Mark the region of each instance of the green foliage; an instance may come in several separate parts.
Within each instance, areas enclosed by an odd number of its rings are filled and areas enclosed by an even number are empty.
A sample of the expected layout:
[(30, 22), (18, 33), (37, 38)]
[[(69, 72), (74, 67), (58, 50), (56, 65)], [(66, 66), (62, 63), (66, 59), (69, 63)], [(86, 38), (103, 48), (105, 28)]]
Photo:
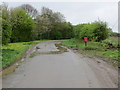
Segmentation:
[(93, 47), (86, 46), (83, 50), (97, 50), (97, 48)]
[(0, 18), (0, 22), (2, 22), (2, 44), (6, 44), (5, 45), (9, 43), (10, 41), (12, 30), (11, 23), (10, 22), (10, 18), (9, 13), (10, 15), (9, 11), (6, 6), (2, 6), (2, 18)]
[(111, 44), (113, 49), (115, 48), (119, 48), (117, 47), (120, 46), (120, 42), (119, 44), (120, 40), (120, 38), (115, 36), (116, 37), (110, 37), (105, 40), (102, 41), (103, 44), (106, 44), (106, 47), (110, 48), (108, 47), (111, 47), (107, 45), (110, 44)]
[(118, 60), (120, 60), (119, 52), (118, 49), (114, 50), (108, 49), (107, 51), (106, 48), (106, 44), (105, 43), (95, 42), (92, 41), (88, 42), (87, 46), (85, 46), (84, 42), (80, 41), (77, 39), (72, 39), (64, 41), (63, 40), (62, 44), (68, 46), (68, 47), (72, 47), (77, 48), (80, 52), (81, 53), (85, 55), (93, 55), (97, 56), (95, 55), (108, 58)]
[[(63, 41), (62, 44), (70, 47), (74, 47), (79, 46), (80, 41), (79, 41), (76, 39), (68, 39), (70, 40)], [(81, 46), (83, 46), (82, 44)]]
[[(88, 51), (101, 54), (102, 55), (103, 54), (103, 56), (107, 56), (111, 55), (111, 57), (117, 59), (116, 57), (118, 52), (116, 50), (115, 55), (115, 56), (110, 54), (115, 54), (108, 51), (108, 52), (104, 50), (108, 45), (108, 43), (112, 43), (112, 45), (117, 46), (115, 45), (119, 46), (119, 42), (116, 40), (106, 39), (109, 35), (112, 36), (120, 36), (120, 34), (118, 33), (110, 32), (111, 29), (106, 26), (108, 25), (104, 22), (100, 21), (92, 22), (94, 23), (81, 24), (74, 26), (69, 22), (66, 22), (65, 19), (64, 15), (63, 15), (59, 12), (54, 12), (50, 9), (45, 7), (42, 8), (41, 12), (42, 13), (38, 15), (38, 13), (36, 9), (30, 5), (26, 4), (27, 5), (23, 5), (17, 8), (11, 9), (12, 10), (7, 9), (7, 6), (3, 5), (4, 6), (0, 6), (0, 10), (2, 10), (2, 17), (0, 17), (0, 24), (2, 21), (2, 30), (0, 30), (0, 35), (2, 32), (2, 43), (4, 44), (2, 49), (3, 51), (3, 55), (2, 53), (3, 59), (2, 64), (3, 62), (3, 68), (5, 68), (10, 65), (16, 60), (21, 57), (28, 48), (34, 44), (38, 43), (40, 41), (36, 42), (24, 42), (22, 41), (27, 41), (45, 39), (67, 39), (76, 37), (75, 38), (77, 39), (71, 39), (67, 41), (61, 43), (68, 46), (73, 47), (86, 51)], [(87, 48), (83, 42), (83, 37), (88, 37), (90, 42), (88, 42), (88, 45)], [(7, 44), (10, 42), (23, 42), (21, 43), (13, 43)], [(102, 52), (100, 51), (104, 51), (104, 53), (100, 53)], [(99, 41), (97, 42), (92, 42), (94, 41)], [(1, 38), (1, 34), (0, 36)]]
[(109, 29), (107, 28), (107, 24), (105, 22), (99, 21), (95, 21), (97, 22), (91, 23), (93, 24), (95, 28), (93, 32), (94, 34), (94, 38), (97, 40), (95, 41), (99, 41), (98, 42), (106, 39), (107, 38), (108, 38), (109, 33)]
[(81, 24), (77, 25), (73, 27), (75, 38), (78, 39), (79, 37), (79, 32), (80, 34), (82, 27), (86, 24)]
[[(3, 30), (3, 43), (5, 44), (9, 42), (18, 42), (34, 40), (45, 39), (66, 39), (74, 37), (73, 31), (73, 27), (71, 23), (67, 22), (65, 22), (65, 17), (59, 12), (54, 12), (50, 9), (45, 7), (42, 8), (41, 13), (42, 14), (37, 15), (37, 11), (33, 7), (29, 5), (22, 5), (22, 6), (15, 8), (12, 9), (8, 12), (6, 8), (5, 6), (5, 8), (2, 16), (3, 26), (2, 24)], [(34, 16), (33, 16), (34, 10), (36, 15)], [(34, 19), (30, 17), (36, 17)], [(10, 20), (9, 18), (10, 16)], [(12, 32), (11, 30), (12, 28)]]
[[(2, 49), (2, 57), (3, 59), (2, 59), (3, 62), (2, 62), (2, 67), (4, 68), (9, 65), (13, 62), (13, 60), (15, 60), (16, 57), (15, 57), (15, 55), (18, 55), (19, 53), (17, 50), (14, 50), (14, 49)], [(14, 57), (13, 56), (14, 56)]]
[(53, 29), (50, 33), (50, 39), (55, 40), (63, 38), (62, 37), (62, 36), (61, 32), (60, 32), (56, 30), (54, 32)]
[(17, 8), (20, 8), (26, 11), (28, 15), (29, 15), (33, 18), (37, 18), (36, 17), (38, 13), (38, 12), (35, 8), (28, 4), (23, 4)]
[(39, 15), (37, 16), (35, 22), (36, 20), (37, 25), (36, 30), (38, 34), (36, 34), (37, 36), (37, 38), (53, 39), (65, 39), (73, 37), (74, 33), (73, 35), (73, 28), (71, 24), (72, 23), (66, 22), (65, 23), (65, 19), (63, 15), (59, 12), (54, 12), (50, 9), (45, 7), (43, 7), (41, 11), (41, 15)]
[(93, 32), (94, 28), (93, 30), (94, 27), (90, 24), (85, 24), (81, 29), (80, 34), (79, 32), (79, 37), (81, 40), (85, 37), (88, 37), (90, 39), (88, 40), (93, 40), (94, 33)]
[(52, 30), (50, 32), (50, 37), (48, 38), (53, 39), (68, 39), (73, 37), (74, 36), (73, 32), (73, 28), (71, 24), (68, 22), (69, 23), (65, 22), (63, 23), (57, 23), (53, 25), (55, 26), (52, 26)]
[(117, 60), (120, 60), (119, 50), (118, 52), (118, 50), (112, 51), (109, 50), (102, 53), (104, 56)]
[(74, 37), (73, 27), (71, 23), (69, 22), (65, 22), (61, 24), (63, 25), (60, 27), (59, 26), (60, 29), (61, 34), (62, 32), (62, 39), (69, 39)]
[(10, 43), (7, 45), (3, 45), (2, 50), (2, 68), (5, 68), (9, 66), (17, 60), (21, 58), (23, 56), (27, 49), (36, 44), (42, 42), (46, 40), (40, 40), (38, 41), (24, 42), (14, 43)]
[(11, 41), (13, 42), (17, 42), (28, 41), (32, 40), (32, 34), (33, 36), (32, 30), (33, 30), (35, 26), (34, 21), (27, 13), (26, 15), (26, 11), (22, 9), (17, 8), (11, 11), (12, 18), (11, 16), (12, 28), (12, 34)]
[(120, 33), (114, 32), (110, 32), (110, 36), (113, 37), (120, 37)]
[(5, 45), (9, 43), (10, 41), (12, 31), (11, 24), (6, 20), (2, 19), (2, 44), (6, 44)]
[(82, 24), (74, 26), (75, 39), (76, 38), (81, 40), (85, 37), (88, 37), (90, 41), (98, 41), (99, 42), (106, 39), (108, 36), (109, 29), (107, 28), (107, 24), (101, 21), (97, 21), (95, 22), (86, 24)]

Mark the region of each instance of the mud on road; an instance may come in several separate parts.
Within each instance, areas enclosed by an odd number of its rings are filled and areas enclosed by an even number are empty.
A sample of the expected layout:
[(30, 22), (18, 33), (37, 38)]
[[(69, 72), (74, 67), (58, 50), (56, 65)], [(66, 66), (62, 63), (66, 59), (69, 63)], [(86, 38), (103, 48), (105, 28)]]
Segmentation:
[[(57, 53), (55, 52), (60, 52), (60, 49), (54, 45), (60, 43), (60, 41), (46, 41), (48, 42), (43, 42), (39, 44), (35, 47), (33, 49), (28, 55), (24, 61), (18, 68), (16, 68), (15, 72), (5, 76), (4, 75), (2, 79), (3, 81), (3, 88), (117, 88), (118, 86), (118, 70), (113, 67), (109, 65), (105, 62), (104, 61), (97, 58), (90, 58), (73, 51), (65, 47), (62, 47), (67, 49), (67, 51), (61, 53)], [(32, 55), (34, 52), (34, 54), (31, 58), (29, 55)], [(50, 52), (54, 52), (55, 53), (50, 53)]]

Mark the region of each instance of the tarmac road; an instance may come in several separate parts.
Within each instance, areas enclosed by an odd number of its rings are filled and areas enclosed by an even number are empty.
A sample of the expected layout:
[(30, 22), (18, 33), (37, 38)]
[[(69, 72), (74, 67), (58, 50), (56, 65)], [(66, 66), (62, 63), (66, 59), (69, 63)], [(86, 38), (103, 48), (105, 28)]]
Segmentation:
[[(55, 43), (59, 43), (61, 41), (46, 41), (48, 42), (43, 42), (37, 45), (37, 46), (39, 49), (34, 48), (31, 53), (35, 52), (40, 53), (31, 58), (27, 58), (22, 62), (18, 68), (16, 68), (15, 72), (12, 73), (3, 77), (2, 82), (3, 80), (3, 88), (117, 88), (118, 86), (118, 73), (116, 69), (109, 65), (105, 62), (96, 58), (90, 58), (80, 54), (76, 53), (73, 51), (69, 49), (68, 48), (68, 52), (61, 53), (55, 54), (47, 54), (47, 52), (54, 52), (59, 51), (55, 45)], [(45, 53), (44, 54), (40, 54), (41, 53)], [(99, 64), (98, 62), (99, 60)]]

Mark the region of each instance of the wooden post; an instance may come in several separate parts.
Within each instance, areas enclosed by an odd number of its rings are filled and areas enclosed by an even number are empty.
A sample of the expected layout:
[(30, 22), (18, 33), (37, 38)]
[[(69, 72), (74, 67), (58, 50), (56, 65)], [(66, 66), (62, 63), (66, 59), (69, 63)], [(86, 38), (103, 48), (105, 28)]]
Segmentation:
[(85, 42), (85, 46), (87, 46), (87, 42)]
[(85, 46), (87, 46), (88, 38), (89, 37), (84, 37)]

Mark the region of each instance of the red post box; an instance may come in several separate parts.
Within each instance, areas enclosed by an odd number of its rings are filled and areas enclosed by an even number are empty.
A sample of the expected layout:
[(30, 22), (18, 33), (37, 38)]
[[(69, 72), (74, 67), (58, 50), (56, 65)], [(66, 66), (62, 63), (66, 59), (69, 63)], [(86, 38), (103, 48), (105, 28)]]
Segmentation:
[(85, 46), (87, 46), (88, 38), (89, 37), (84, 37)]
[(84, 37), (84, 42), (88, 42), (88, 37)]

